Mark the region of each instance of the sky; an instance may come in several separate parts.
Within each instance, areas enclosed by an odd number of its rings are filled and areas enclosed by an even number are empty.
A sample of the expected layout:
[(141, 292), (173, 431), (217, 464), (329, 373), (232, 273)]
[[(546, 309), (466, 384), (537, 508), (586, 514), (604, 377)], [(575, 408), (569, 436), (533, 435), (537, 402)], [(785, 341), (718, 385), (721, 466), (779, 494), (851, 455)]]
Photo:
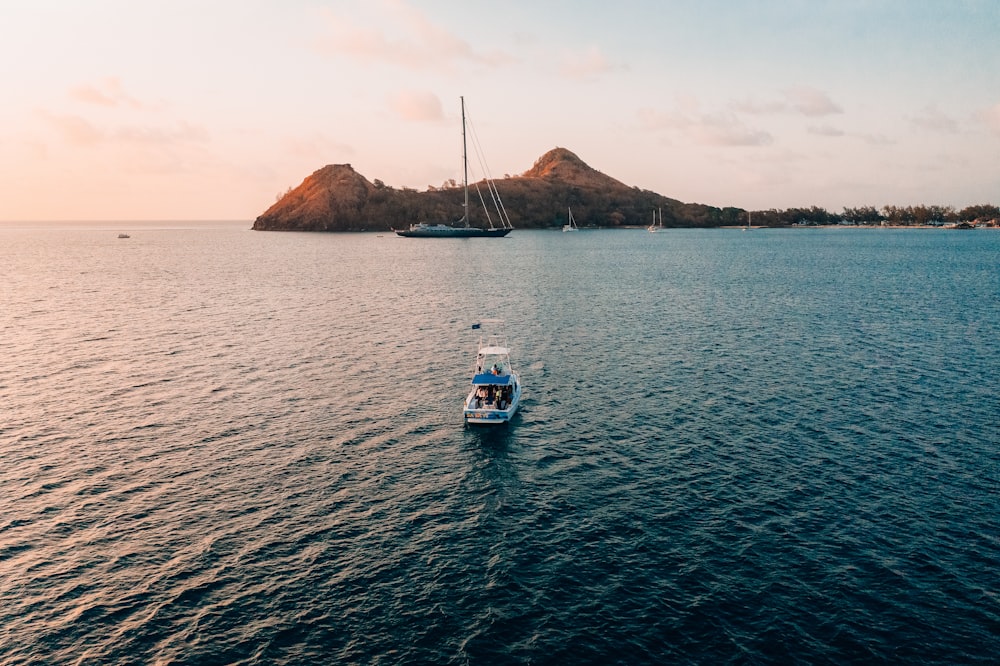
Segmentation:
[(857, 206), (1000, 204), (1000, 3), (996, 0), (512, 0), (490, 3), (418, 0), (0, 0), (0, 221), (93, 220), (252, 220), (311, 173), (328, 164), (349, 164), (368, 179), (421, 190), (461, 177), (461, 96), (493, 177), (522, 174), (550, 148), (566, 147), (594, 168), (627, 184), (687, 202), (761, 210), (819, 205), (833, 212)]

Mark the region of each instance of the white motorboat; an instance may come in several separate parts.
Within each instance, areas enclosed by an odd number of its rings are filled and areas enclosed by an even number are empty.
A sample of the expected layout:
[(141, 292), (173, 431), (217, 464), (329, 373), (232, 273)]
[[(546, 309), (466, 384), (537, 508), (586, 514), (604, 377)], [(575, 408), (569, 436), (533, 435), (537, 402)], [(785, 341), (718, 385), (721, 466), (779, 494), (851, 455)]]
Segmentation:
[(499, 319), (487, 319), (473, 325), (473, 329), (482, 329), (484, 325), (492, 332), (480, 335), (472, 379), (472, 387), (465, 400), (463, 413), (465, 424), (498, 424), (510, 421), (518, 409), (522, 390), (519, 377), (511, 365), (503, 321)]

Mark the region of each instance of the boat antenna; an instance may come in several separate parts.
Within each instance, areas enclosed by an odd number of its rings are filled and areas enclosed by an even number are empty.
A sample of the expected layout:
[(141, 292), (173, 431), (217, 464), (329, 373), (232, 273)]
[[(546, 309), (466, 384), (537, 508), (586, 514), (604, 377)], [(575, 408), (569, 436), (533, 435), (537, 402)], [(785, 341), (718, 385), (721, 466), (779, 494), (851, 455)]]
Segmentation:
[(464, 199), (463, 220), (467, 229), (469, 226), (469, 202), (468, 179), (467, 151), (466, 138), (466, 125), (464, 101), (464, 96), (460, 96), (462, 117), (463, 162), (463, 177)]

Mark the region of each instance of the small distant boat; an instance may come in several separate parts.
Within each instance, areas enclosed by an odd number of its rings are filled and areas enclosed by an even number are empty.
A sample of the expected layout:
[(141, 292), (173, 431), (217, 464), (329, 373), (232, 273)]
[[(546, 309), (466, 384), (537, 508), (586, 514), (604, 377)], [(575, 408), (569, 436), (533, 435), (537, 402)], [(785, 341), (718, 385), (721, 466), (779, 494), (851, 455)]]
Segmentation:
[(742, 228), (743, 231), (747, 231), (751, 229), (751, 213), (752, 212), (748, 211), (747, 223), (745, 227)]
[(565, 232), (574, 232), (580, 230), (576, 223), (570, 208), (568, 208), (568, 222), (563, 226), (562, 231)]
[(657, 210), (653, 210), (653, 222), (647, 229), (649, 232), (654, 233), (661, 232), (665, 230), (662, 223), (662, 209), (659, 209), (659, 221), (657, 221)]
[(431, 238), (493, 238), (506, 236), (513, 228), (508, 217), (499, 200), (499, 196), (491, 179), (486, 180), (491, 195), (496, 206), (500, 227), (494, 226), (492, 217), (487, 214), (488, 228), (471, 227), (469, 223), (469, 201), (468, 168), (466, 141), (466, 119), (464, 103), (464, 97), (461, 97), (462, 120), (463, 156), (463, 181), (464, 195), (463, 216), (455, 225), (441, 224), (413, 223), (408, 229), (392, 230), (401, 237)]
[(126, 233), (119, 233), (118, 236), (119, 239), (126, 239), (130, 238), (130, 235)]
[(464, 403), (463, 417), (466, 424), (498, 424), (510, 421), (518, 409), (521, 395), (521, 384), (511, 365), (503, 319), (485, 319), (471, 327), (480, 330), (484, 324), (494, 332), (480, 336), (472, 380), (472, 387)]

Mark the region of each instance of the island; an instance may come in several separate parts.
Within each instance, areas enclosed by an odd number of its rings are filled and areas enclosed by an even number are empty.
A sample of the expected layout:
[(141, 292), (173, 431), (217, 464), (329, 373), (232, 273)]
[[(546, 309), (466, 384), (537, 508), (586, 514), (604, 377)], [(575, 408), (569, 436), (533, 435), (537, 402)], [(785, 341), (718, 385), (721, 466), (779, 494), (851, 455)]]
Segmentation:
[[(662, 211), (664, 225), (670, 227), (708, 227), (738, 224), (742, 213), (740, 209), (686, 203), (649, 191), (629, 186), (592, 168), (571, 151), (558, 147), (547, 152), (525, 173), (496, 180), (496, 188), (515, 228), (562, 228), (570, 207), (579, 226), (604, 227), (649, 225), (653, 209)], [(309, 176), (297, 187), (288, 191), (254, 221), (254, 230), (315, 231), (386, 231), (421, 222), (433, 223), (454, 221), (461, 217), (463, 194), (460, 184), (451, 183), (439, 188), (431, 187), (422, 192), (407, 188), (395, 189), (378, 180), (370, 181), (347, 164), (325, 166)], [(470, 186), (474, 193), (477, 185), (485, 194), (487, 185), (481, 182)]]
[[(833, 213), (818, 207), (747, 211), (741, 208), (688, 203), (623, 183), (593, 168), (568, 149), (559, 146), (545, 153), (523, 174), (494, 181), (514, 228), (528, 229), (561, 228), (566, 222), (569, 208), (580, 227), (611, 228), (646, 226), (651, 222), (653, 211), (657, 211), (665, 228), (713, 228), (746, 225), (751, 218), (754, 227), (801, 227), (830, 225), (951, 227), (1000, 226), (1000, 208), (993, 205), (971, 205), (959, 211), (947, 206), (897, 206), (845, 208), (843, 213)], [(254, 221), (253, 230), (333, 232), (388, 231), (423, 222), (431, 224), (456, 221), (462, 216), (463, 189), (453, 182), (419, 191), (409, 188), (396, 189), (377, 179), (371, 181), (354, 170), (350, 164), (325, 165), (279, 197), (276, 202)], [(469, 183), (474, 192), (477, 186), (486, 194), (486, 182)]]

